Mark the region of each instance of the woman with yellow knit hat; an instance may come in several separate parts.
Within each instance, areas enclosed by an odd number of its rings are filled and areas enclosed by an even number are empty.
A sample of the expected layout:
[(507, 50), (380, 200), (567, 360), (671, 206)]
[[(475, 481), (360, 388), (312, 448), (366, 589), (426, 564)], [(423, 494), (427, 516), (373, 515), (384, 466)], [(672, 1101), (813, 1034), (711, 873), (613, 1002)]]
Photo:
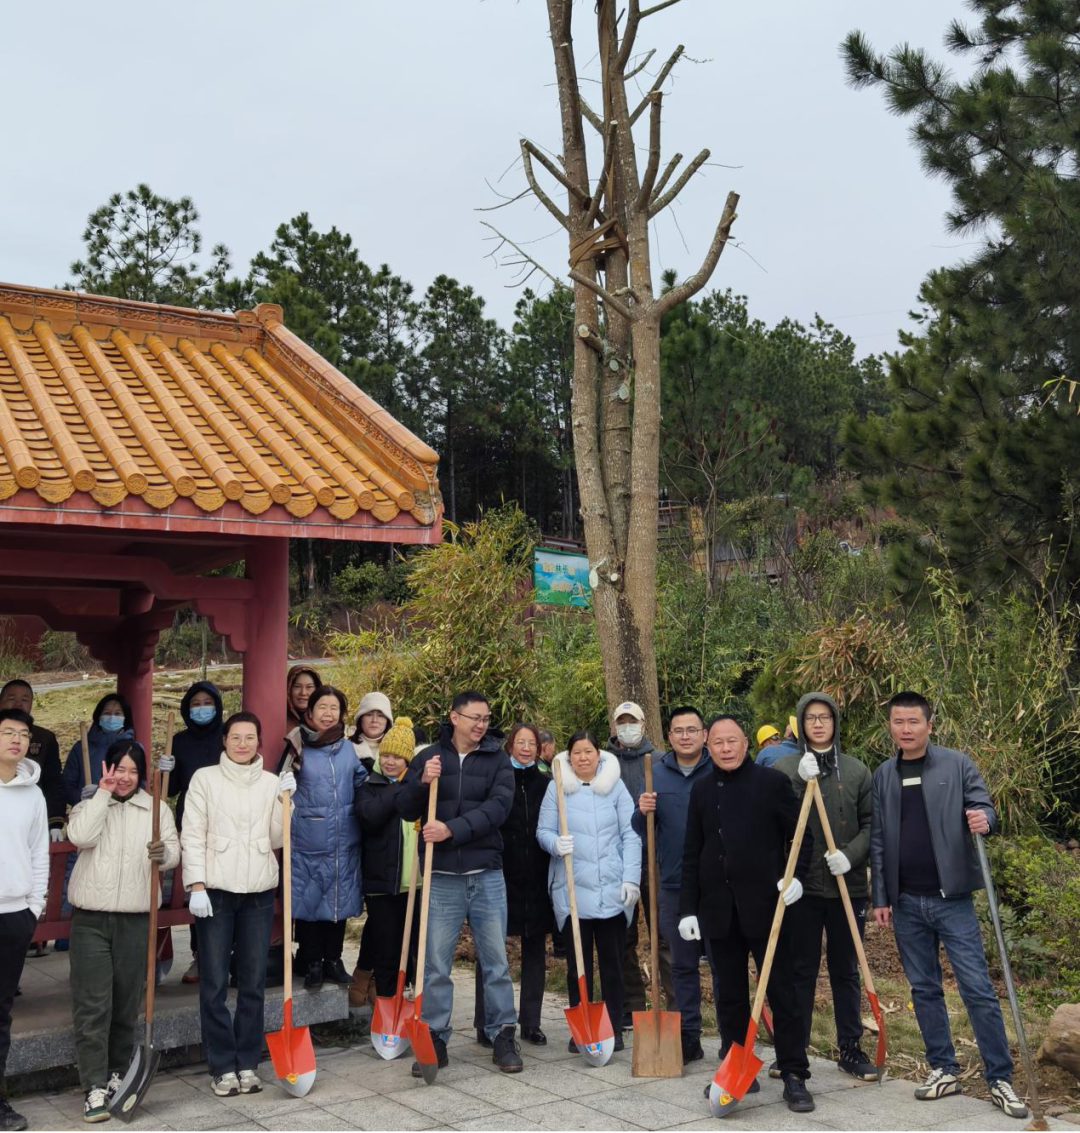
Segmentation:
[[(401, 819), (396, 808), (402, 779), (414, 754), (414, 738), (412, 720), (399, 716), (381, 738), (372, 772), (355, 792), (354, 809), (360, 824), (363, 885), (368, 918), (364, 933), (364, 950), (371, 963), (378, 996), (393, 996), (395, 992), (412, 862), (417, 854), (417, 824)], [(407, 980), (411, 980), (418, 940), (418, 917), (414, 919)]]

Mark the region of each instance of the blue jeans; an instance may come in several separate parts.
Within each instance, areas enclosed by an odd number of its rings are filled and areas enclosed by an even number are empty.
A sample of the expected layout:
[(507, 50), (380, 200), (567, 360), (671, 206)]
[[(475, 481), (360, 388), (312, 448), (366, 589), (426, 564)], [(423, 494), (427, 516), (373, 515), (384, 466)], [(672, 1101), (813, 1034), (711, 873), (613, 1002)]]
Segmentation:
[[(701, 990), (699, 966), (705, 947), (702, 941), (684, 941), (678, 933), (678, 922), (679, 890), (659, 888), (658, 893), (658, 930), (670, 949), (672, 981), (676, 1000), (675, 1005), (681, 1016), (680, 1025), (682, 1031), (689, 1034), (701, 1034)], [(710, 957), (709, 961), (715, 988), (715, 973)]]
[[(272, 927), (275, 890), (242, 894), (209, 888), (213, 915), (195, 920), (199, 951), (199, 993), (202, 1039), (205, 1056), (212, 1076), (258, 1067), (262, 1055), (264, 1027), (264, 999), (267, 959)], [(230, 977), (230, 961), (235, 953), (238, 990), (235, 1013), (231, 1019), (226, 1003)]]
[(504, 1028), (516, 1026), (516, 1012), (506, 950), (507, 902), (504, 876), (501, 870), (485, 870), (479, 873), (466, 875), (433, 873), (431, 879), (427, 947), (424, 978), (422, 1017), (436, 1037), (446, 1043), (452, 1032), (450, 1021), (453, 1004), (452, 960), (462, 924), (467, 919), (474, 940), (484, 982), (485, 1033), (492, 1039)]
[(999, 1003), (989, 977), (981, 936), (971, 896), (947, 898), (901, 894), (892, 911), (900, 960), (911, 988), (915, 1010), (930, 1067), (956, 1073), (960, 1070), (951, 1038), (939, 960), (939, 946), (943, 943), (972, 1026), (988, 1084), (1000, 1079), (1011, 1081), (1013, 1066)]

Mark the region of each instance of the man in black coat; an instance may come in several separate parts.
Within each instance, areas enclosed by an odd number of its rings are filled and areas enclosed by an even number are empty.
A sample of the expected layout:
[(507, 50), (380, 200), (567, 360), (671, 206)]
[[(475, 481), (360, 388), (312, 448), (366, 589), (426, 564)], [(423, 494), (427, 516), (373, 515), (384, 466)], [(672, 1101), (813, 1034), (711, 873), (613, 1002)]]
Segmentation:
[[(743, 1043), (750, 1018), (748, 960), (752, 954), (760, 973), (779, 891), (782, 887), (788, 846), (797, 825), (799, 806), (789, 778), (782, 772), (755, 764), (748, 756), (748, 738), (735, 718), (723, 714), (711, 720), (705, 732), (714, 773), (699, 780), (691, 790), (681, 875), (679, 932), (683, 939), (708, 939), (721, 998), (717, 1005), (722, 1059), (732, 1043)], [(775, 1050), (784, 1085), (784, 1098), (792, 1112), (810, 1112), (816, 1107), (804, 1083), (810, 1075), (801, 1010), (793, 988), (791, 954), (785, 936), (781, 934), (768, 984), (768, 998), (773, 1013)], [(799, 877), (809, 863), (810, 842), (804, 841), (796, 876), (781, 895), (786, 906), (795, 903), (803, 893)], [(755, 1080), (750, 1093), (759, 1088)]]

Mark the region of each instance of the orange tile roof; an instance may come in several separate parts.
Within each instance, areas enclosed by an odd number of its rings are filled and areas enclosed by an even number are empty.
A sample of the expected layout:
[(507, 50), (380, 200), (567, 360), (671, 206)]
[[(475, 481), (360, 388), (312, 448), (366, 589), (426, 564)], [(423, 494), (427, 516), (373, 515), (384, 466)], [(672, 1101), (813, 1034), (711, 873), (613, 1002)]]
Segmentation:
[(166, 509), (179, 497), (188, 497), (203, 513), (214, 513), (233, 500), (255, 517), (276, 506), (302, 521), (319, 507), (344, 524), (357, 515), (387, 524), (406, 511), (421, 525), (434, 525), (440, 516), (436, 454), (284, 326), (280, 307), (262, 303), (255, 310), (224, 314), (0, 283), (0, 502), (22, 489), (32, 489), (45, 501), (56, 505), (81, 491), (107, 509), (133, 494), (155, 509)]

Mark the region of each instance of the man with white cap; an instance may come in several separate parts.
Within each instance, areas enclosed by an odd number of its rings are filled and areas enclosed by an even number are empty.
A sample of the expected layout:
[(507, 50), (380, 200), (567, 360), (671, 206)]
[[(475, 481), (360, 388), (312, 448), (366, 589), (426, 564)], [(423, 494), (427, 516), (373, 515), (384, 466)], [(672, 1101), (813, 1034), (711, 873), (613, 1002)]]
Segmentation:
[[(645, 713), (636, 702), (626, 701), (617, 706), (613, 713), (615, 732), (604, 747), (618, 758), (622, 780), (633, 800), (638, 800), (645, 789), (645, 755), (651, 753), (658, 759), (663, 753), (657, 751), (644, 733)], [(623, 965), (625, 994), (622, 1030), (631, 1029), (633, 1012), (645, 1010), (645, 991), (637, 949), (639, 930), (639, 914), (643, 911), (648, 925), (649, 905), (648, 868), (642, 866), (641, 897), (628, 927)], [(671, 972), (671, 953), (661, 938), (659, 946), (660, 977), (666, 1003), (676, 1003)]]

